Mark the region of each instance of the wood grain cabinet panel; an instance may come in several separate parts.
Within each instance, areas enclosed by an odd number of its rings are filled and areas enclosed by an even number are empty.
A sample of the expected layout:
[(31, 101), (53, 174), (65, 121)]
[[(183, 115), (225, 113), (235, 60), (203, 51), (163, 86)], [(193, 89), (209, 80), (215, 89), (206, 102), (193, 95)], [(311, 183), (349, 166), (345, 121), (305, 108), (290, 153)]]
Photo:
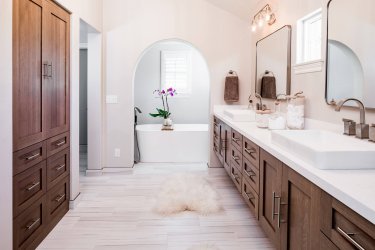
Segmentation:
[(252, 165), (258, 169), (259, 169), (259, 146), (254, 143), (248, 139), (244, 137), (243, 140), (243, 144), (242, 151), (243, 155)]
[(43, 105), (42, 91), (43, 87), (42, 66), (42, 28), (43, 2), (34, 0), (14, 0), (13, 37), (13, 131), (13, 145), (14, 151), (16, 151), (44, 140), (43, 113), (42, 107)]
[(278, 224), (278, 213), (279, 211), (277, 207), (281, 196), (282, 186), (282, 179), (283, 163), (267, 152), (261, 148), (260, 153), (260, 184), (259, 207), (259, 217), (260, 223), (262, 227), (267, 235), (274, 243), (277, 249), (280, 249), (280, 228)]
[(242, 165), (243, 157), (240, 151), (239, 151), (234, 147), (232, 146), (230, 149), (230, 166), (236, 167), (238, 171), (242, 174)]
[(70, 188), (69, 179), (70, 178), (66, 177), (52, 189), (47, 193), (47, 214), (48, 226), (51, 231), (53, 227), (57, 224), (57, 223), (66, 213), (69, 209), (69, 202)]
[(236, 187), (241, 194), (242, 192), (242, 174), (236, 167), (232, 166), (231, 167), (231, 171), (230, 176)]
[(16, 175), (24, 171), (37, 164), (46, 159), (47, 155), (46, 146), (45, 142), (41, 142), (36, 144), (18, 151), (13, 154), (13, 175)]
[(250, 209), (254, 214), (257, 219), (259, 218), (259, 197), (258, 195), (252, 187), (247, 180), (243, 179), (242, 182), (242, 195), (245, 201), (248, 205), (250, 208)]
[(13, 181), (13, 196), (14, 218), (18, 215), (24, 210), (45, 194), (47, 189), (46, 186), (46, 162), (44, 161), (35, 166), (20, 174), (15, 177)]
[(258, 168), (255, 167), (248, 159), (244, 157), (242, 166), (243, 165), (242, 169), (243, 173), (243, 179), (247, 181), (254, 191), (258, 194), (259, 194), (259, 188), (260, 176)]
[(233, 129), (231, 129), (231, 142), (232, 146), (238, 150), (238, 151), (242, 152), (242, 149), (243, 137), (240, 133)]
[(47, 64), (47, 72), (46, 83), (43, 89), (45, 102), (43, 107), (45, 111), (45, 115), (44, 120), (47, 138), (60, 134), (69, 130), (70, 118), (70, 101), (69, 94), (70, 90), (69, 77), (69, 60), (70, 48), (69, 44), (70, 36), (70, 29), (69, 14), (62, 10), (54, 4), (50, 3), (45, 10), (44, 23), (44, 50), (44, 60)]
[(312, 250), (319, 249), (320, 225), (319, 227), (320, 219), (320, 189), (290, 168), (284, 165), (283, 172), (282, 193), (280, 198), (277, 203), (277, 215), (278, 223), (281, 227), (281, 249), (289, 250), (300, 249)]
[(49, 157), (70, 147), (70, 133), (68, 132), (56, 136), (47, 140), (46, 144), (47, 150), (47, 157)]
[(69, 175), (70, 171), (70, 148), (68, 148), (48, 158), (47, 163), (47, 189), (49, 190), (53, 187), (59, 182), (67, 176)]

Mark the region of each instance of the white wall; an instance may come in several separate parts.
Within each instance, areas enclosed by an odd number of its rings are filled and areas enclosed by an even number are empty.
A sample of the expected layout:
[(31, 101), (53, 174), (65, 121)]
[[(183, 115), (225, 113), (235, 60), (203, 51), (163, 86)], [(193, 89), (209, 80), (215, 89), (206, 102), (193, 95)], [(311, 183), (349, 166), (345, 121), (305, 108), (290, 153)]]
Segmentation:
[(136, 72), (134, 84), (135, 98), (135, 106), (139, 107), (143, 113), (138, 116), (138, 120), (139, 124), (144, 124), (161, 123), (163, 118), (153, 118), (148, 113), (156, 113), (155, 108), (163, 107), (160, 98), (155, 98), (154, 90), (160, 89), (161, 83), (161, 53), (163, 50), (184, 51), (190, 51), (191, 55), (191, 71), (192, 93), (188, 96), (177, 95), (168, 99), (172, 119), (175, 124), (207, 124), (209, 121), (209, 72), (205, 61), (198, 51), (189, 45), (182, 42), (176, 42), (165, 41), (156, 44), (145, 53), (139, 63)]
[(0, 43), (0, 111), (0, 139), (1, 143), (0, 158), (1, 160), (0, 169), (0, 248), (5, 250), (12, 249), (12, 196), (12, 123), (12, 114), (11, 110), (12, 104), (12, 0), (0, 0), (0, 32), (1, 36)]
[[(335, 112), (333, 107), (326, 104), (325, 97), (325, 69), (321, 72), (295, 75), (292, 68), (292, 75), (291, 92), (294, 93), (301, 90), (303, 91), (307, 98), (306, 109), (306, 117), (333, 123), (341, 124), (343, 117), (350, 119), (359, 120), (359, 111), (351, 108), (345, 108), (340, 112)], [(292, 25), (292, 65), (296, 64), (296, 24), (297, 20), (315, 10), (322, 8), (323, 10), (323, 32), (322, 36), (323, 44), (322, 58), (325, 62), (326, 48), (325, 49), (326, 32), (326, 11), (328, 0), (271, 0), (269, 1), (263, 0), (259, 2), (257, 7), (253, 13), (257, 12), (264, 4), (269, 3), (275, 9), (277, 21), (272, 27), (266, 27), (260, 31), (253, 33), (252, 50), (254, 54), (256, 48), (255, 45), (256, 41), (285, 25), (288, 24)], [(367, 111), (367, 123), (375, 123), (375, 111)], [(255, 59), (253, 56), (252, 61), (252, 65), (253, 73), (255, 70)], [(255, 84), (253, 79), (252, 87), (254, 92)]]
[[(245, 103), (250, 91), (251, 73), (250, 28), (248, 23), (202, 0), (156, 0), (152, 1), (144, 0), (105, 0), (103, 4), (104, 56), (106, 91), (109, 95), (119, 95), (119, 104), (106, 105), (106, 124), (107, 156), (104, 163), (106, 167), (133, 167), (133, 107), (134, 103), (133, 88), (133, 79), (138, 59), (144, 50), (157, 41), (176, 38), (187, 41), (199, 50), (207, 61), (210, 73), (211, 109), (213, 104), (223, 104), (223, 93), (225, 76), (230, 69), (237, 71), (241, 80), (240, 100)], [(122, 157), (114, 158), (114, 148), (120, 148)], [(211, 166), (215, 166), (215, 156), (211, 153)]]

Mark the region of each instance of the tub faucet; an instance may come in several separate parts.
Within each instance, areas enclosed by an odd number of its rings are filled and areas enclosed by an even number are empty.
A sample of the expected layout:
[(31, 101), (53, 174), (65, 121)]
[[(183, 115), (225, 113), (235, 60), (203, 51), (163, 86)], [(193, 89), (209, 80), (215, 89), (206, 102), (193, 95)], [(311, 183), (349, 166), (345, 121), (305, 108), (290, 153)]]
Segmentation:
[(362, 139), (368, 139), (369, 137), (369, 126), (370, 125), (366, 124), (365, 115), (365, 109), (364, 105), (360, 100), (353, 98), (349, 98), (344, 100), (339, 101), (336, 105), (335, 111), (339, 112), (345, 103), (349, 101), (353, 101), (358, 105), (360, 112), (360, 124), (357, 124), (356, 127), (356, 137)]

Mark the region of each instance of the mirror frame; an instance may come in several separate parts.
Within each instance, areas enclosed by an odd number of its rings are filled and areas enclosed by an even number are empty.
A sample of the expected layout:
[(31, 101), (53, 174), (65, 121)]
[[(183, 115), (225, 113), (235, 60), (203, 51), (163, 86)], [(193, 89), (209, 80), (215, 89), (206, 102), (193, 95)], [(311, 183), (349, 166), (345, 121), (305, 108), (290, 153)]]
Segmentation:
[[(271, 36), (277, 32), (283, 30), (281, 29), (287, 28), (288, 33), (287, 50), (288, 57), (287, 60), (287, 69), (286, 90), (287, 93), (284, 94), (289, 95), (290, 95), (291, 91), (291, 45), (292, 33), (292, 29), (291, 25), (285, 25), (268, 35), (264, 37), (256, 42), (256, 49), (255, 68), (255, 93), (257, 93), (258, 83), (258, 73), (257, 75), (258, 66), (257, 62), (258, 58), (258, 49), (257, 51), (258, 43), (260, 42)], [(267, 99), (271, 100), (273, 99), (265, 98), (263, 99)]]

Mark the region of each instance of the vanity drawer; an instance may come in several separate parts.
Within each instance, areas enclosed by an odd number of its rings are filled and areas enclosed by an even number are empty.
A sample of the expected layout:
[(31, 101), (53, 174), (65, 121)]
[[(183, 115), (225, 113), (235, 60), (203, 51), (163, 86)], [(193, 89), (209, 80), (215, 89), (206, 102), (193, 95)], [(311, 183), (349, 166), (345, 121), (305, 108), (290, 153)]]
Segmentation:
[(242, 142), (243, 140), (242, 135), (233, 129), (231, 129), (231, 143), (235, 148), (241, 152), (242, 152)]
[(69, 203), (70, 185), (69, 176), (68, 176), (60, 182), (52, 189), (47, 193), (47, 218), (49, 225), (47, 226), (51, 229), (55, 226), (60, 219), (64, 216), (69, 209)]
[(52, 188), (54, 186), (60, 181), (68, 175), (69, 175), (70, 171), (70, 148), (68, 148), (54, 155), (47, 159), (47, 186), (48, 190)]
[(39, 163), (46, 159), (46, 146), (45, 142), (41, 142), (16, 152), (13, 155), (13, 176), (18, 174)]
[(242, 195), (246, 202), (257, 219), (259, 218), (259, 212), (258, 214), (259, 208), (259, 197), (258, 195), (246, 179), (243, 179), (242, 184)]
[(14, 249), (35, 249), (41, 240), (41, 236), (42, 238), (46, 227), (45, 199), (45, 196), (44, 196), (36, 202), (30, 207), (21, 214), (14, 220), (13, 227)]
[(232, 166), (236, 167), (239, 172), (242, 173), (242, 162), (243, 158), (241, 152), (234, 147), (232, 145), (230, 148), (230, 166)]
[(321, 222), (321, 231), (340, 249), (359, 249), (374, 250), (375, 248), (375, 225), (365, 219), (326, 193), (322, 192), (321, 201), (321, 210), (323, 214)]
[(232, 179), (239, 192), (241, 193), (242, 187), (242, 175), (240, 171), (235, 167), (232, 166), (230, 171), (230, 176)]
[(259, 146), (254, 143), (248, 139), (247, 138), (243, 138), (243, 156), (250, 161), (252, 165), (258, 169), (259, 169), (259, 159), (260, 153)]
[(68, 132), (54, 137), (47, 140), (47, 157), (49, 157), (69, 147), (70, 145), (70, 133)]
[(260, 177), (258, 168), (255, 167), (248, 159), (244, 157), (243, 160), (243, 177), (257, 194), (259, 194), (259, 185)]
[(43, 161), (35, 166), (19, 174), (13, 178), (13, 202), (14, 218), (37, 200), (43, 196), (46, 192), (46, 161)]
[(323, 233), (320, 233), (320, 237), (319, 241), (320, 245), (319, 249), (322, 250), (339, 250), (339, 248), (332, 243)]

